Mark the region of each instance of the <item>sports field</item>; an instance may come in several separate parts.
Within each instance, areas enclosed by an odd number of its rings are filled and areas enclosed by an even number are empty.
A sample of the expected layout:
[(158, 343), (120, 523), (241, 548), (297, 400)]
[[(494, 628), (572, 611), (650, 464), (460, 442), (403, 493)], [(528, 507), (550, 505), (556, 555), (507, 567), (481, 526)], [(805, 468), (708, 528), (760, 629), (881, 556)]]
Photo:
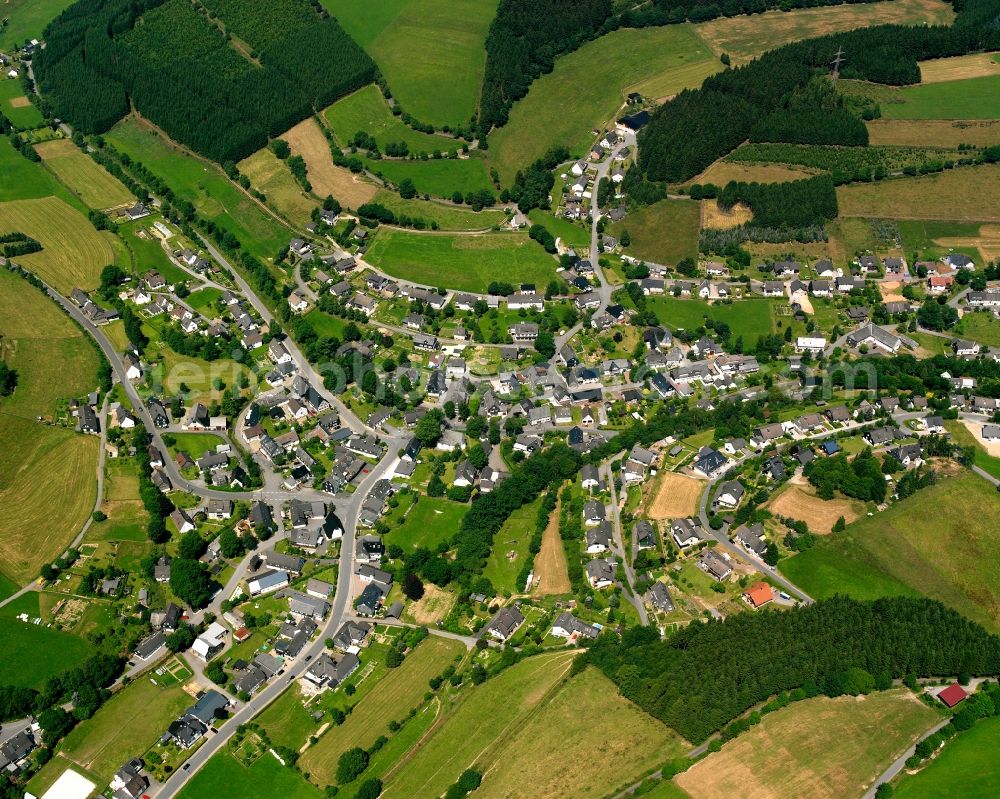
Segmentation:
[(440, 542), (449, 540), (457, 531), (463, 517), (468, 510), (468, 505), (458, 503), (442, 498), (422, 496), (416, 505), (411, 508), (400, 525), (391, 530), (386, 539), (390, 543), (394, 543), (406, 550), (423, 547), (433, 551)]
[(423, 133), (410, 128), (392, 114), (379, 89), (373, 85), (369, 85), (339, 100), (324, 111), (323, 115), (336, 137), (339, 144), (345, 147), (357, 132), (362, 131), (374, 137), (380, 149), (384, 150), (387, 144), (393, 142), (405, 142), (412, 154), (440, 152), (446, 152), (460, 148), (461, 142), (446, 136)]
[(77, 195), (89, 207), (102, 210), (113, 207), (134, 203), (135, 199), (125, 186), (67, 139), (61, 139), (42, 143), (34, 147), (47, 167), (52, 170), (61, 182)]
[(322, 736), (317, 744), (306, 751), (299, 763), (302, 770), (310, 773), (313, 780), (323, 784), (334, 784), (338, 757), (345, 751), (354, 746), (369, 747), (376, 738), (386, 733), (388, 722), (405, 719), (410, 710), (419, 706), (427, 689), (429, 679), (441, 673), (465, 648), (460, 642), (430, 636), (408, 655), (401, 666), (391, 671), (356, 706), (344, 724), (330, 729)]
[(0, 233), (17, 231), (32, 237), (42, 244), (43, 251), (17, 258), (22, 266), (32, 271), (63, 294), (68, 295), (74, 287), (93, 290), (99, 283), (100, 271), (106, 265), (115, 261), (115, 253), (108, 239), (100, 234), (83, 215), (57, 197), (46, 197), (41, 199), (21, 200), (0, 203)]
[(688, 517), (696, 513), (701, 492), (705, 486), (705, 482), (676, 473), (664, 472), (655, 483), (655, 494), (650, 497), (647, 510), (649, 518), (657, 520)]
[(984, 146), (1000, 144), (1000, 120), (928, 120), (881, 119), (867, 122), (870, 144), (875, 145), (932, 146), (952, 148), (965, 144)]
[(838, 518), (843, 517), (848, 524), (860, 517), (865, 511), (865, 504), (843, 497), (827, 500), (820, 499), (810, 485), (788, 485), (769, 501), (767, 508), (774, 513), (802, 521), (807, 524), (810, 531), (821, 534), (830, 533)]
[(817, 698), (804, 700), (765, 716), (763, 721), (673, 779), (693, 799), (719, 799), (736, 796), (752, 796), (758, 799), (775, 799), (791, 796), (831, 799), (861, 796), (882, 771), (926, 730), (930, 729), (940, 717), (904, 688), (857, 697)]
[(699, 86), (704, 78), (723, 67), (689, 25), (617, 30), (599, 38), (556, 60), (554, 70), (534, 82), (527, 95), (515, 103), (506, 126), (492, 132), (489, 137), (489, 158), (506, 186), (512, 182), (517, 170), (529, 164), (554, 146), (564, 145), (578, 156), (592, 141), (591, 129), (612, 121), (629, 91), (637, 91), (652, 98), (671, 96), (685, 88)]
[(961, 797), (965, 799), (991, 799), (996, 796), (997, 786), (1000, 782), (1000, 760), (996, 755), (1000, 747), (1000, 718), (994, 717), (979, 722), (973, 727), (950, 740), (942, 751), (916, 775), (903, 777), (897, 785), (895, 796), (899, 799), (936, 799), (949, 796)]
[(0, 76), (0, 111), (16, 127), (29, 129), (38, 127), (43, 124), (43, 118), (41, 114), (25, 95), (20, 81)]
[(421, 233), (384, 228), (378, 232), (365, 258), (389, 275), (432, 286), (445, 286), (461, 291), (484, 292), (490, 282), (500, 279), (514, 283), (533, 283), (544, 287), (555, 275), (556, 261), (525, 234), (509, 233), (493, 233), (475, 236)]
[(517, 577), (523, 566), (526, 558), (530, 557), (529, 546), (534, 532), (536, 519), (541, 500), (540, 498), (512, 512), (494, 537), (493, 548), (482, 574), (489, 579), (497, 591), (516, 593), (523, 591), (524, 585), (517, 585)]
[(116, 125), (104, 138), (116, 148), (143, 164), (152, 172), (167, 183), (178, 196), (192, 203), (200, 213), (234, 235), (257, 256), (268, 258), (273, 257), (282, 245), (287, 245), (291, 232), (229, 180), (217, 165), (188, 154), (152, 126), (136, 117), (129, 117)]
[(237, 164), (239, 171), (249, 179), (252, 186), (266, 196), (267, 203), (292, 224), (303, 225), (308, 220), (313, 209), (318, 207), (318, 203), (304, 192), (291, 173), (286, 163), (281, 160), (268, 148), (263, 148)]
[(230, 754), (228, 750), (223, 750), (213, 756), (184, 787), (178, 795), (179, 799), (215, 799), (222, 796), (237, 796), (241, 799), (272, 799), (277, 796), (287, 799), (321, 799), (323, 793), (311, 784), (295, 769), (281, 764), (270, 752), (264, 752), (247, 767)]
[(466, 125), (476, 110), (485, 63), (485, 41), (487, 32), (496, 12), (498, 0), (387, 0), (374, 5), (356, 0), (323, 0), (324, 4), (352, 36), (376, 61), (389, 87), (404, 109), (421, 121), (438, 127)]
[(899, 90), (904, 102), (885, 105), (881, 108), (883, 116), (888, 119), (992, 119), (997, 117), (1000, 109), (1000, 73), (989, 76), (922, 84), (903, 88)]
[(494, 191), (494, 187), (487, 170), (485, 161), (477, 156), (459, 159), (405, 160), (384, 159), (380, 160), (366, 159), (366, 167), (372, 172), (397, 185), (406, 179), (411, 180), (419, 195), (428, 194), (449, 199), (457, 191), (464, 195), (470, 192), (482, 190)]
[[(35, 618), (41, 618), (38, 593), (28, 593), (0, 609), (0, 638), (4, 643), (5, 656), (0, 661), (0, 684), (41, 689), (49, 678), (79, 665), (81, 661), (93, 653), (93, 646), (77, 635), (52, 629), (42, 624), (33, 624)], [(28, 622), (16, 618), (23, 613), (28, 615)]]
[(923, 594), (950, 606), (993, 631), (1000, 630), (1000, 582), (989, 558), (1000, 542), (1000, 497), (990, 483), (968, 471), (956, 477), (944, 479), (874, 516), (861, 518), (841, 533), (831, 535), (807, 551), (782, 561), (779, 568), (786, 576), (815, 598), (824, 598), (839, 593), (862, 599), (901, 594), (910, 595)]
[(855, 184), (838, 187), (836, 191), (841, 216), (908, 219), (926, 219), (956, 221), (1000, 221), (1000, 165), (991, 164), (950, 170), (934, 175), (885, 181), (875, 184)]
[(610, 234), (619, 238), (627, 230), (632, 242), (625, 250), (630, 255), (656, 263), (672, 266), (682, 259), (688, 257), (697, 258), (700, 220), (700, 210), (698, 202), (687, 200), (669, 200), (665, 199), (629, 214), (621, 221), (610, 225)]
[(397, 193), (386, 190), (379, 190), (373, 201), (385, 206), (397, 214), (403, 214), (436, 222), (441, 230), (447, 231), (480, 230), (488, 229), (503, 222), (506, 215), (502, 210), (486, 209), (477, 213), (466, 206), (459, 206), (431, 200), (427, 201), (420, 199), (403, 200)]
[(4, 0), (2, 16), (8, 18), (8, 24), (0, 30), (0, 51), (6, 51), (16, 43), (22, 43), (33, 38), (41, 38), (42, 32), (46, 25), (73, 2), (73, 0)]
[(696, 26), (697, 31), (717, 54), (728, 53), (735, 63), (740, 63), (787, 43), (878, 24), (948, 24), (955, 16), (950, 5), (939, 0), (892, 0), (861, 5), (850, 4), (816, 8), (801, 8), (788, 11), (777, 10), (746, 16), (722, 17)]

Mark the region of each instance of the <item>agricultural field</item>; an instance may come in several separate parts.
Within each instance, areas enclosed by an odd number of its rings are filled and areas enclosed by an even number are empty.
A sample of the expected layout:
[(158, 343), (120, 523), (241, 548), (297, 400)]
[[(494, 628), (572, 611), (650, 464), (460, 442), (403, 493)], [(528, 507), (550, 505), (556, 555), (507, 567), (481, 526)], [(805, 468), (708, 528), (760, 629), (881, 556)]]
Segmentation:
[[(49, 678), (77, 666), (93, 652), (93, 646), (75, 634), (48, 628), (44, 623), (35, 625), (32, 620), (40, 617), (39, 594), (29, 593), (0, 608), (0, 637), (4, 641), (5, 655), (0, 661), (0, 684), (41, 689)], [(28, 614), (29, 622), (23, 622), (16, 617), (23, 613)]]
[(988, 76), (921, 84), (900, 89), (899, 94), (904, 102), (888, 104), (882, 107), (883, 118), (892, 119), (992, 119), (997, 117), (997, 110), (1000, 106), (1000, 73)]
[(366, 254), (366, 260), (392, 276), (431, 286), (445, 286), (457, 290), (483, 293), (491, 281), (502, 279), (514, 283), (533, 283), (544, 287), (555, 275), (556, 261), (525, 234), (497, 233), (473, 236), (421, 233), (385, 228), (379, 231)]
[(105, 137), (112, 146), (144, 165), (158, 177), (166, 182), (178, 196), (192, 203), (200, 213), (234, 235), (257, 256), (266, 258), (275, 256), (280, 247), (287, 244), (291, 232), (228, 179), (218, 166), (186, 152), (175, 144), (163, 133), (137, 117), (130, 117), (117, 124)]
[(6, 0), (3, 7), (3, 16), (10, 20), (6, 26), (0, 29), (0, 52), (12, 49), (15, 44), (23, 44), (26, 40), (41, 38), (43, 30), (48, 23), (71, 4), (74, 0)]
[(878, 119), (866, 123), (869, 133), (869, 140), (872, 145), (929, 146), (955, 148), (962, 144), (985, 146), (1000, 144), (1000, 120), (936, 120)]
[(458, 206), (432, 200), (413, 199), (405, 200), (394, 192), (382, 189), (375, 194), (373, 200), (396, 213), (424, 219), (430, 222), (436, 222), (442, 231), (466, 231), (487, 230), (503, 222), (508, 215), (501, 209), (487, 209), (477, 212), (466, 206)]
[(517, 583), (517, 579), (526, 558), (530, 556), (529, 547), (534, 532), (536, 519), (541, 500), (541, 497), (513, 512), (494, 537), (493, 548), (482, 574), (489, 579), (499, 593), (517, 593), (523, 590), (524, 586)]
[(319, 197), (333, 196), (345, 206), (349, 208), (356, 208), (371, 199), (378, 188), (365, 178), (333, 164), (329, 143), (315, 118), (309, 117), (289, 130), (281, 138), (287, 141), (293, 154), (301, 156), (306, 163), (308, 177), (314, 194)]
[(1000, 54), (994, 53), (974, 53), (968, 55), (928, 60), (919, 62), (922, 84), (936, 83), (983, 77), (1000, 74)]
[(509, 185), (517, 172), (556, 145), (566, 146), (577, 156), (592, 142), (591, 128), (602, 126), (613, 120), (629, 92), (636, 91), (650, 97), (669, 97), (686, 88), (699, 86), (705, 77), (721, 69), (722, 65), (688, 24), (636, 29), (621, 29), (603, 36), (556, 60), (554, 70), (534, 82), (526, 95), (513, 106), (508, 123), (489, 135), (489, 157), (505, 185)]
[(674, 781), (694, 799), (712, 799), (740, 795), (774, 799), (785, 796), (808, 796), (814, 799), (841, 799), (848, 796), (860, 796), (886, 767), (924, 732), (932, 727), (940, 717), (906, 689), (895, 689), (862, 697), (816, 698), (800, 701), (768, 715), (758, 724), (676, 777)]
[(73, 288), (94, 289), (99, 283), (100, 271), (106, 265), (115, 261), (115, 252), (110, 243), (110, 237), (97, 231), (85, 216), (56, 196), (0, 203), (0, 233), (18, 231), (34, 238), (42, 244), (43, 251), (17, 258), (20, 264), (36, 274), (64, 295), (68, 295)]
[(135, 199), (126, 187), (116, 178), (105, 170), (70, 141), (66, 139), (59, 139), (39, 144), (35, 148), (47, 168), (51, 170), (63, 184), (76, 194), (84, 204), (93, 209), (106, 209), (133, 203)]
[(892, 2), (877, 2), (860, 6), (851, 4), (816, 8), (801, 8), (788, 11), (775, 10), (748, 16), (722, 17), (696, 26), (697, 32), (717, 54), (728, 53), (735, 64), (746, 62), (752, 58), (787, 43), (879, 24), (948, 24), (955, 16), (950, 5), (939, 0), (892, 0)]
[(609, 226), (610, 235), (620, 238), (623, 232), (628, 231), (632, 243), (626, 249), (627, 254), (652, 262), (672, 266), (685, 257), (697, 258), (700, 221), (700, 206), (694, 201), (665, 199), (629, 214), (621, 221)]
[(29, 129), (40, 127), (43, 123), (43, 116), (24, 94), (23, 87), (20, 81), (0, 76), (0, 111), (15, 127)]
[(552, 212), (537, 208), (531, 210), (528, 214), (529, 220), (534, 224), (542, 224), (555, 237), (561, 239), (563, 243), (575, 248), (584, 248), (589, 247), (591, 233), (589, 223), (585, 226), (573, 222), (560, 216), (555, 216)]
[(428, 194), (449, 199), (457, 191), (463, 194), (482, 190), (493, 191), (494, 188), (483, 159), (474, 156), (468, 158), (420, 160), (383, 159), (379, 160), (365, 159), (366, 168), (376, 175), (397, 185), (406, 179), (411, 180), (419, 195)]
[[(0, 518), (0, 571), (21, 585), (37, 575), (40, 565), (61, 553), (93, 509), (96, 490), (95, 466), (100, 442), (94, 437), (79, 435), (66, 428), (40, 425), (35, 417), (53, 418), (62, 401), (96, 389), (97, 353), (81, 331), (35, 288), (12, 273), (0, 270), (0, 350), (6, 363), (18, 372), (19, 383), (13, 395), (0, 401), (0, 439), (5, 443), (0, 452), (0, 504), (8, 510)], [(54, 517), (50, 509), (58, 504), (61, 513)]]
[(1000, 762), (996, 757), (1000, 741), (1000, 718), (994, 717), (978, 722), (975, 726), (949, 741), (944, 750), (940, 753), (916, 775), (903, 777), (897, 785), (895, 796), (899, 799), (936, 799), (943, 796), (959, 796), (965, 799), (988, 799), (995, 796), (997, 786), (1000, 781)]
[(752, 164), (738, 163), (728, 160), (718, 160), (690, 182), (699, 184), (712, 183), (721, 187), (732, 181), (743, 182), (777, 183), (805, 179), (816, 175), (815, 171), (778, 164)]
[(113, 696), (88, 720), (79, 725), (60, 743), (53, 761), (46, 768), (57, 776), (66, 766), (75, 765), (108, 781), (125, 761), (140, 754), (157, 740), (169, 723), (179, 716), (194, 700), (177, 681), (165, 687), (154, 683), (160, 678), (148, 674), (136, 680)]
[(773, 513), (803, 521), (813, 533), (829, 534), (839, 518), (843, 517), (848, 524), (865, 513), (865, 504), (846, 497), (841, 497), (830, 500), (820, 499), (813, 488), (807, 484), (790, 484), (769, 500), (766, 507)]
[(107, 461), (105, 465), (105, 492), (101, 508), (107, 517), (104, 521), (92, 523), (87, 532), (86, 541), (127, 541), (143, 542), (147, 540), (146, 529), (147, 515), (139, 498), (139, 482), (135, 461), (117, 459)]
[(676, 473), (663, 471), (654, 484), (655, 495), (651, 491), (646, 511), (649, 518), (656, 520), (673, 519), (691, 516), (697, 512), (699, 498), (705, 485), (703, 481)]
[[(593, 668), (589, 668), (562, 685), (500, 748), (490, 753), (489, 770), (483, 769), (484, 781), (478, 792), (485, 799), (598, 799), (611, 793), (628, 773), (639, 773), (672, 757), (681, 756), (688, 746), (676, 734), (623, 697), (609, 680)], [(569, 780), (560, 765), (567, 762), (574, 763)], [(593, 724), (594, 719), (602, 719), (602, 724)], [(548, 739), (558, 745), (544, 745)]]
[(57, 181), (51, 174), (38, 164), (28, 160), (15, 150), (7, 137), (0, 137), (0, 202), (19, 200), (43, 198), (54, 195), (68, 201), (74, 208), (85, 210), (84, 206)]
[(1000, 221), (1000, 165), (982, 165), (972, 167), (948, 170), (939, 174), (894, 180), (871, 184), (855, 184), (838, 187), (836, 191), (840, 215), (846, 217), (947, 220), (952, 221)]
[(421, 546), (433, 551), (440, 542), (449, 540), (457, 531), (463, 517), (468, 510), (468, 506), (445, 499), (421, 496), (416, 505), (411, 508), (400, 525), (392, 529), (386, 538), (387, 542), (397, 544), (407, 551)]
[(179, 799), (213, 799), (220, 796), (238, 796), (242, 799), (270, 799), (279, 795), (285, 799), (321, 799), (323, 792), (308, 783), (297, 770), (283, 765), (269, 752), (263, 752), (249, 766), (238, 760), (226, 749), (214, 755), (183, 788), (178, 795)]
[(569, 593), (572, 588), (568, 574), (568, 566), (566, 553), (559, 531), (559, 505), (551, 515), (543, 533), (540, 551), (536, 556), (533, 568), (537, 584), (533, 592), (540, 595), (555, 595)]
[(759, 336), (774, 333), (776, 322), (774, 311), (776, 302), (755, 298), (745, 299), (728, 305), (724, 304), (709, 305), (701, 301), (662, 296), (647, 298), (647, 308), (655, 313), (661, 322), (674, 330), (681, 329), (692, 330), (704, 325), (706, 317), (729, 325), (733, 339), (743, 337), (745, 346), (751, 346)]
[(387, 144), (393, 142), (405, 142), (412, 153), (448, 152), (461, 147), (461, 142), (447, 136), (423, 133), (407, 126), (391, 112), (379, 89), (374, 85), (369, 85), (339, 100), (324, 111), (323, 116), (335, 135), (339, 144), (345, 147), (357, 132), (363, 131), (374, 137), (380, 149), (384, 150)]
[(324, 4), (351, 35), (375, 60), (394, 96), (404, 109), (420, 121), (437, 127), (466, 125), (476, 111), (485, 63), (485, 41), (487, 32), (496, 12), (498, 0), (390, 0), (374, 6), (349, 0), (323, 0)]
[[(989, 556), (1000, 540), (1000, 499), (992, 485), (969, 471), (956, 477), (940, 478), (939, 482), (871, 517), (863, 517), (841, 533), (831, 535), (807, 551), (780, 562), (780, 571), (815, 598), (824, 598), (839, 593), (862, 599), (893, 595), (925, 595), (950, 606), (993, 631), (1000, 630), (1000, 586)], [(966, 511), (971, 507), (978, 509), (974, 515)]]
[(237, 164), (239, 171), (249, 179), (252, 186), (266, 196), (268, 204), (290, 222), (297, 225), (303, 225), (308, 220), (313, 209), (318, 207), (318, 203), (304, 192), (293, 176), (286, 163), (282, 161), (268, 148), (263, 148)]
[(322, 736), (317, 744), (306, 751), (300, 761), (301, 768), (311, 774), (313, 780), (323, 784), (335, 783), (336, 762), (341, 753), (354, 746), (367, 747), (386, 730), (390, 721), (404, 719), (411, 708), (421, 705), (430, 678), (439, 674), (457, 656), (465, 651), (463, 645), (455, 641), (431, 636), (425, 640), (407, 656), (402, 665), (389, 673), (359, 702), (344, 724), (330, 729)]

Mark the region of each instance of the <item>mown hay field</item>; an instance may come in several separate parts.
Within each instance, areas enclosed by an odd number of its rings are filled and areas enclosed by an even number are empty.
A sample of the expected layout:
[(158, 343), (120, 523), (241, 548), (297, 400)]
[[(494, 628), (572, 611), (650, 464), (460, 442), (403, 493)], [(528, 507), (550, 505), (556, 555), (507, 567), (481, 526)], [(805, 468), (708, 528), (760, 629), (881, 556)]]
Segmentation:
[(35, 148), (46, 166), (57, 176), (59, 180), (78, 196), (88, 207), (101, 210), (133, 203), (135, 199), (129, 190), (117, 179), (84, 153), (69, 140), (61, 139), (38, 144)]

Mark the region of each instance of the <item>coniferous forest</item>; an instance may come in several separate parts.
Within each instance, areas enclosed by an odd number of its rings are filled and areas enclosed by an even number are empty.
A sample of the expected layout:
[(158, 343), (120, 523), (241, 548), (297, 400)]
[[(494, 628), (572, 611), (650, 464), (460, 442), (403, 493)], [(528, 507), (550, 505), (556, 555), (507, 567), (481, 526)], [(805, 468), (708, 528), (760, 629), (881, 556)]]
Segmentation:
[(622, 694), (693, 742), (700, 742), (747, 710), (782, 692), (805, 688), (835, 696), (847, 692), (847, 678), (852, 670), (861, 669), (883, 683), (909, 675), (996, 674), (1000, 669), (1000, 639), (937, 601), (897, 597), (867, 602), (838, 597), (786, 612), (736, 614), (724, 620), (689, 625), (662, 642), (655, 628), (632, 628), (621, 637), (601, 636), (585, 657), (616, 683)]
[(896, 86), (920, 82), (917, 60), (957, 55), (1000, 47), (1000, 31), (994, 22), (1000, 10), (1000, 0), (955, 0), (956, 20), (951, 27), (879, 26), (797, 42), (770, 52), (742, 67), (730, 69), (708, 78), (698, 90), (688, 90), (658, 109), (640, 136), (639, 171), (649, 181), (681, 182), (689, 179), (746, 140), (814, 144), (865, 145), (868, 140), (863, 123), (843, 109), (836, 94), (816, 80), (818, 75), (830, 74), (830, 64), (839, 47), (849, 55), (840, 75)]
[[(46, 47), (34, 59), (39, 86), (54, 105), (54, 113), (85, 133), (102, 133), (130, 111), (130, 105), (181, 143), (219, 162), (239, 160), (265, 145), (269, 137), (283, 132), (317, 109), (375, 79), (376, 65), (327, 13), (303, 0), (282, 0), (264, 5), (212, 1), (207, 9), (184, 0), (80, 0), (60, 15), (46, 30)], [(232, 39), (223, 14), (233, 14), (233, 32), (249, 43), (252, 52), (239, 49)]]

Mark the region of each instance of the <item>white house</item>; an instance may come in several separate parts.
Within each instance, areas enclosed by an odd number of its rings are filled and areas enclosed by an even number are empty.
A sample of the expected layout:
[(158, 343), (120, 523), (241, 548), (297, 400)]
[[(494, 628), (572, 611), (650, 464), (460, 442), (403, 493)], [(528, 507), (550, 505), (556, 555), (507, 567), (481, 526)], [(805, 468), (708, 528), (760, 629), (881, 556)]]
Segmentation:
[(821, 354), (825, 349), (827, 343), (825, 337), (803, 336), (797, 337), (795, 346), (796, 352), (809, 352), (815, 354)]

